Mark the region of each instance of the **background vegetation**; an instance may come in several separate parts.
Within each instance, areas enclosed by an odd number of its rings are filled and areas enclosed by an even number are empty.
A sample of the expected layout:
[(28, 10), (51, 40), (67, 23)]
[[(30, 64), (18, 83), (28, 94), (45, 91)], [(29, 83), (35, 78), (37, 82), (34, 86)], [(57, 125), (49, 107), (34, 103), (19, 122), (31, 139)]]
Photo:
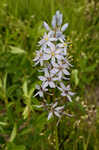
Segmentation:
[(46, 112), (42, 112), (33, 108), (33, 104), (38, 104), (39, 100), (32, 97), (35, 92), (35, 84), (38, 83), (37, 74), (37, 67), (33, 67), (33, 62), (32, 60), (35, 54), (35, 50), (37, 49), (37, 41), (41, 38), (45, 31), (42, 25), (43, 21), (46, 21), (50, 24), (52, 17), (56, 10), (60, 10), (63, 14), (64, 18), (64, 23), (68, 22), (70, 27), (66, 30), (65, 34), (69, 37), (72, 42), (72, 46), (69, 50), (70, 60), (73, 65), (71, 72), (71, 79), (72, 89), (76, 92), (76, 96), (72, 103), (67, 104), (67, 111), (71, 112), (75, 116), (72, 118), (65, 117), (60, 123), (58, 131), (59, 144), (60, 150), (99, 150), (99, 109), (98, 111), (99, 105), (99, 0), (15, 0), (0, 0), (0, 150), (52, 150), (56, 149), (56, 136), (54, 130), (55, 125), (53, 119), (50, 121), (46, 120), (47, 116)]

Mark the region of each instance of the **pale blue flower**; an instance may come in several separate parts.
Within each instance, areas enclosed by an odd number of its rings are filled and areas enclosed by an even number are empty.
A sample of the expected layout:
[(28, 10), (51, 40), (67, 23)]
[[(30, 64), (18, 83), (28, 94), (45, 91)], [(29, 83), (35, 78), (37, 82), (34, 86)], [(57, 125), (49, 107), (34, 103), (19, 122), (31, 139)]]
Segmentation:
[(53, 67), (54, 67), (51, 71), (52, 74), (56, 74), (58, 76), (59, 80), (65, 75), (70, 75), (70, 74), (67, 69), (68, 67), (68, 65), (66, 64), (64, 64), (60, 61), (58, 61), (58, 64), (54, 63)]
[(54, 64), (56, 59), (59, 60), (61, 60), (65, 58), (62, 56), (61, 49), (58, 48), (57, 50), (57, 48), (54, 44), (50, 43), (52, 44), (47, 44), (50, 45), (50, 48), (46, 49), (45, 54), (45, 56), (47, 60), (51, 59), (51, 63)]
[(62, 19), (63, 15), (59, 12), (61, 11), (56, 11), (56, 21), (58, 26), (60, 26), (62, 23)]
[(40, 46), (41, 45), (45, 45), (43, 44), (47, 45), (51, 43), (49, 42), (56, 41), (56, 38), (52, 37), (51, 36), (51, 32), (47, 33), (49, 34), (46, 33), (44, 34), (43, 39), (39, 41)]
[[(58, 88), (61, 92), (61, 96), (67, 97), (66, 98), (70, 101), (72, 101), (71, 97), (75, 94), (70, 90), (70, 85), (66, 85), (66, 87), (63, 82), (64, 80), (68, 80), (69, 83), (69, 78), (68, 78), (70, 74), (69, 71), (69, 69), (72, 65), (68, 62), (67, 57), (67, 52), (68, 44), (71, 44), (67, 42), (66, 43), (65, 36), (63, 33), (67, 28), (68, 27), (68, 23), (67, 23), (63, 25), (62, 24), (63, 15), (59, 12), (61, 11), (56, 11), (56, 14), (53, 16), (52, 21), (52, 30), (46, 22), (44, 22), (44, 26), (47, 31), (39, 42), (40, 50), (36, 52), (36, 56), (34, 60), (36, 65), (37, 64), (41, 63), (39, 64), (42, 66), (39, 71), (42, 75), (41, 75), (38, 77), (41, 81), (41, 86), (37, 85), (36, 88), (39, 91), (33, 96), (37, 96), (38, 95), (43, 98), (43, 99), (44, 104), (36, 107), (40, 108), (42, 107), (47, 108), (44, 110), (49, 110), (48, 119), (48, 120), (53, 116), (57, 116), (59, 119), (60, 120), (62, 116), (67, 114), (64, 111), (64, 105), (62, 106), (58, 106), (60, 105), (60, 101), (58, 101), (54, 103), (47, 104), (47, 102), (44, 97), (44, 93), (47, 92), (47, 94), (53, 95), (53, 93), (49, 92), (48, 89), (51, 88)], [(44, 102), (45, 99), (46, 102)]]
[(48, 89), (43, 87), (44, 86), (40, 85), (42, 86), (36, 85), (36, 89), (39, 91), (34, 95), (34, 97), (38, 95), (41, 97), (44, 97), (44, 92), (48, 91)]
[(66, 96), (69, 101), (72, 102), (71, 96), (74, 96), (76, 94), (70, 91), (70, 85), (65, 86), (61, 81), (60, 86), (62, 86), (57, 88), (62, 92), (61, 95), (65, 97)]
[(53, 28), (55, 29), (56, 27), (56, 16), (57, 15), (53, 16), (52, 20), (52, 24), (51, 22)]
[(42, 49), (40, 51), (36, 51), (36, 57), (32, 60), (35, 61), (35, 65), (39, 64), (39, 62), (42, 67), (43, 65), (44, 57)]
[(48, 115), (48, 119), (49, 121), (52, 116), (57, 116), (55, 117), (61, 118), (64, 108), (64, 106), (58, 106), (57, 108), (58, 102), (53, 103), (55, 104), (52, 103), (52, 107), (51, 105), (50, 111)]
[(43, 25), (47, 31), (50, 31), (51, 30), (48, 24), (44, 21)]
[(45, 75), (43, 76), (39, 76), (39, 78), (42, 82), (43, 80), (42, 87), (44, 88), (48, 87), (48, 86), (52, 88), (55, 88), (55, 83), (53, 82), (57, 80), (58, 79), (54, 77), (53, 74), (49, 73), (46, 69), (45, 71)]
[(63, 48), (64, 54), (66, 57), (68, 44), (70, 44), (70, 43), (65, 41), (60, 38), (59, 40), (62, 42), (58, 44), (58, 47)]
[(62, 33), (63, 32), (68, 28), (68, 23), (67, 23), (63, 25), (61, 29)]

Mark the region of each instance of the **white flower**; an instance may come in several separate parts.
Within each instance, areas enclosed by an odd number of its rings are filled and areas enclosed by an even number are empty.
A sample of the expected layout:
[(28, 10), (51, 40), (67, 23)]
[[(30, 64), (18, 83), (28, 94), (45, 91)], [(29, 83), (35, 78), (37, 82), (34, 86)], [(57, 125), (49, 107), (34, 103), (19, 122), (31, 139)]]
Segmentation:
[(52, 105), (45, 102), (47, 101), (43, 101), (42, 104), (38, 105), (33, 105), (34, 107), (39, 108), (44, 108), (44, 110), (48, 110), (48, 106), (49, 107)]
[(61, 11), (56, 11), (56, 18), (57, 24), (59, 27), (62, 23), (62, 19), (63, 15), (59, 12)]
[(39, 76), (39, 78), (42, 82), (43, 80), (42, 87), (45, 88), (48, 86), (52, 87), (50, 88), (55, 88), (55, 83), (53, 82), (57, 80), (58, 79), (54, 77), (54, 75), (50, 73), (46, 70), (45, 71), (45, 76)]
[(56, 27), (56, 15), (54, 15), (52, 19), (52, 23), (51, 23), (53, 28), (55, 29)]
[(73, 65), (72, 65), (68, 62), (67, 58), (64, 57), (64, 61), (63, 59), (62, 62), (63, 64), (67, 64), (68, 66), (73, 67)]
[(39, 90), (34, 96), (34, 97), (38, 95), (41, 97), (44, 97), (44, 92), (48, 91), (48, 89), (43, 87), (43, 86), (36, 85), (36, 89)]
[(71, 92), (70, 89), (70, 85), (66, 86), (65, 86), (61, 81), (60, 86), (62, 86), (57, 88), (62, 92), (61, 94), (62, 96), (66, 96), (70, 102), (72, 101), (71, 96), (72, 96), (76, 93)]
[(36, 62), (35, 65), (39, 64), (39, 62), (42, 67), (43, 65), (43, 63), (44, 57), (42, 49), (40, 51), (36, 51), (36, 57), (32, 60)]
[(67, 28), (68, 27), (68, 23), (67, 23), (63, 25), (62, 24), (63, 15), (59, 12), (61, 11), (56, 11), (56, 14), (53, 16), (52, 21), (52, 30), (46, 22), (44, 22), (44, 26), (47, 31), (39, 42), (40, 50), (40, 51), (35, 52), (37, 53), (35, 59), (34, 58), (35, 64), (39, 64), (42, 66), (39, 70), (39, 73), (42, 74), (38, 77), (41, 81), (41, 86), (37, 85), (36, 88), (38, 90), (34, 97), (38, 95), (41, 97), (43, 101), (42, 101), (41, 105), (35, 105), (35, 107), (39, 108), (43, 108), (47, 111), (49, 111), (48, 117), (48, 121), (52, 116), (56, 116), (60, 119), (58, 119), (58, 124), (59, 122), (59, 121), (63, 115), (68, 115), (64, 110), (64, 105), (62, 106), (58, 106), (62, 103), (57, 99), (57, 102), (54, 101), (56, 101), (54, 98), (52, 104), (50, 100), (49, 100), (47, 104), (47, 98), (45, 101), (44, 95), (46, 91), (48, 94), (53, 96), (54, 95), (53, 91), (52, 93), (50, 92), (54, 90), (53, 89), (49, 91), (48, 92), (49, 88), (57, 88), (61, 91), (61, 96), (67, 97), (65, 98), (71, 102), (72, 101), (71, 97), (75, 94), (70, 90), (70, 85), (65, 86), (63, 82), (65, 80), (69, 80), (69, 74), (70, 76), (69, 69), (72, 65), (68, 62), (67, 58), (67, 52), (68, 44), (71, 44), (65, 40), (65, 36), (63, 33)]
[(59, 77), (60, 80), (62, 78), (64, 74), (66, 75), (70, 75), (70, 74), (67, 69), (68, 67), (68, 65), (67, 64), (63, 64), (62, 61), (58, 61), (58, 64), (54, 63), (53, 67), (54, 67), (51, 71), (52, 74), (56, 74), (57, 72), (57, 76)]
[(65, 40), (65, 35), (63, 35), (62, 30), (61, 32), (60, 28), (58, 28), (54, 31), (55, 30), (51, 31), (50, 32), (51, 36), (56, 38), (58, 42), (59, 39)]
[(54, 64), (56, 59), (59, 60), (61, 60), (65, 58), (62, 56), (61, 49), (58, 48), (58, 50), (55, 45), (51, 43), (50, 46), (50, 48), (47, 48), (45, 52), (45, 56), (47, 60), (51, 59), (51, 63)]
[(57, 101), (56, 103), (53, 104), (53, 102), (50, 110), (50, 111), (48, 115), (48, 120), (53, 116), (55, 115), (56, 116), (59, 118), (60, 118), (64, 109), (64, 106), (60, 106), (56, 107), (58, 105)]
[(68, 23), (67, 23), (63, 25), (61, 29), (62, 33), (63, 32), (68, 28)]
[(65, 56), (67, 53), (67, 47), (69, 43), (67, 42), (63, 42), (65, 41), (60, 38), (59, 40), (62, 42), (58, 44), (58, 47), (63, 48), (64, 54)]
[(39, 41), (40, 46), (41, 45), (45, 45), (43, 44), (47, 45), (51, 43), (52, 41), (56, 41), (56, 38), (51, 37), (51, 32), (47, 33), (49, 34), (46, 33), (44, 34), (43, 39)]
[(62, 17), (64, 16), (59, 12), (61, 11), (56, 11), (56, 14), (53, 16), (52, 21), (52, 26), (54, 29), (58, 27), (56, 26), (61, 26), (62, 22)]
[(44, 24), (45, 29), (48, 31), (50, 31), (50, 28), (48, 24), (44, 21), (43, 26)]

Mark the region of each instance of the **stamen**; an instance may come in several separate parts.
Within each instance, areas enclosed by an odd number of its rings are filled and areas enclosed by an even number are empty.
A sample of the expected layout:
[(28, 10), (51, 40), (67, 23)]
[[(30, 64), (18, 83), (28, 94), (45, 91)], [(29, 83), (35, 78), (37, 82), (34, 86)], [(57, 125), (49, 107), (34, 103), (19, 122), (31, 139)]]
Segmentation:
[(40, 52), (40, 57), (43, 56), (42, 52), (41, 54)]
[(55, 52), (51, 52), (51, 55), (54, 56), (55, 56)]
[(64, 46), (67, 46), (67, 43), (64, 43)]
[(48, 41), (48, 37), (46, 37), (45, 40)]

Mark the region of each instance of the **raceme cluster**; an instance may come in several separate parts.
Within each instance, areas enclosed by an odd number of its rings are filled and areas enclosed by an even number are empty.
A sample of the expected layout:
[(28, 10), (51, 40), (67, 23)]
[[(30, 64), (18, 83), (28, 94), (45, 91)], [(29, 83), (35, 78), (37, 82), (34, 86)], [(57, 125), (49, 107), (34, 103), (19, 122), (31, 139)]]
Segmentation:
[[(40, 96), (42, 99), (42, 104), (40, 105), (36, 105), (36, 107), (41, 108), (43, 108), (48, 111), (48, 121), (52, 116), (56, 116), (60, 118), (64, 115), (66, 114), (64, 110), (65, 104), (59, 101), (58, 98), (55, 98), (55, 91), (58, 90), (60, 91), (60, 97), (64, 97), (67, 100), (71, 102), (72, 101), (71, 97), (75, 94), (72, 92), (71, 92), (69, 83), (69, 78), (70, 74), (69, 69), (72, 65), (68, 62), (67, 57), (67, 50), (69, 46), (70, 42), (67, 41), (64, 34), (63, 34), (66, 29), (67, 29), (68, 25), (68, 23), (62, 25), (62, 21), (63, 15), (58, 11), (55, 12), (57, 13), (53, 16), (52, 21), (52, 28), (50, 28), (48, 24), (45, 21), (44, 24), (43, 24), (46, 30), (42, 39), (38, 42), (41, 49), (36, 51), (36, 56), (33, 60), (35, 63), (35, 65), (39, 65), (41, 68), (42, 69), (38, 71), (42, 74), (39, 76), (38, 77), (41, 82), (41, 85), (36, 85), (37, 93), (33, 96)], [(48, 99), (44, 97), (48, 97), (48, 95), (52, 97), (51, 100), (51, 102), (47, 100)], [(54, 90), (54, 95), (53, 93)]]

